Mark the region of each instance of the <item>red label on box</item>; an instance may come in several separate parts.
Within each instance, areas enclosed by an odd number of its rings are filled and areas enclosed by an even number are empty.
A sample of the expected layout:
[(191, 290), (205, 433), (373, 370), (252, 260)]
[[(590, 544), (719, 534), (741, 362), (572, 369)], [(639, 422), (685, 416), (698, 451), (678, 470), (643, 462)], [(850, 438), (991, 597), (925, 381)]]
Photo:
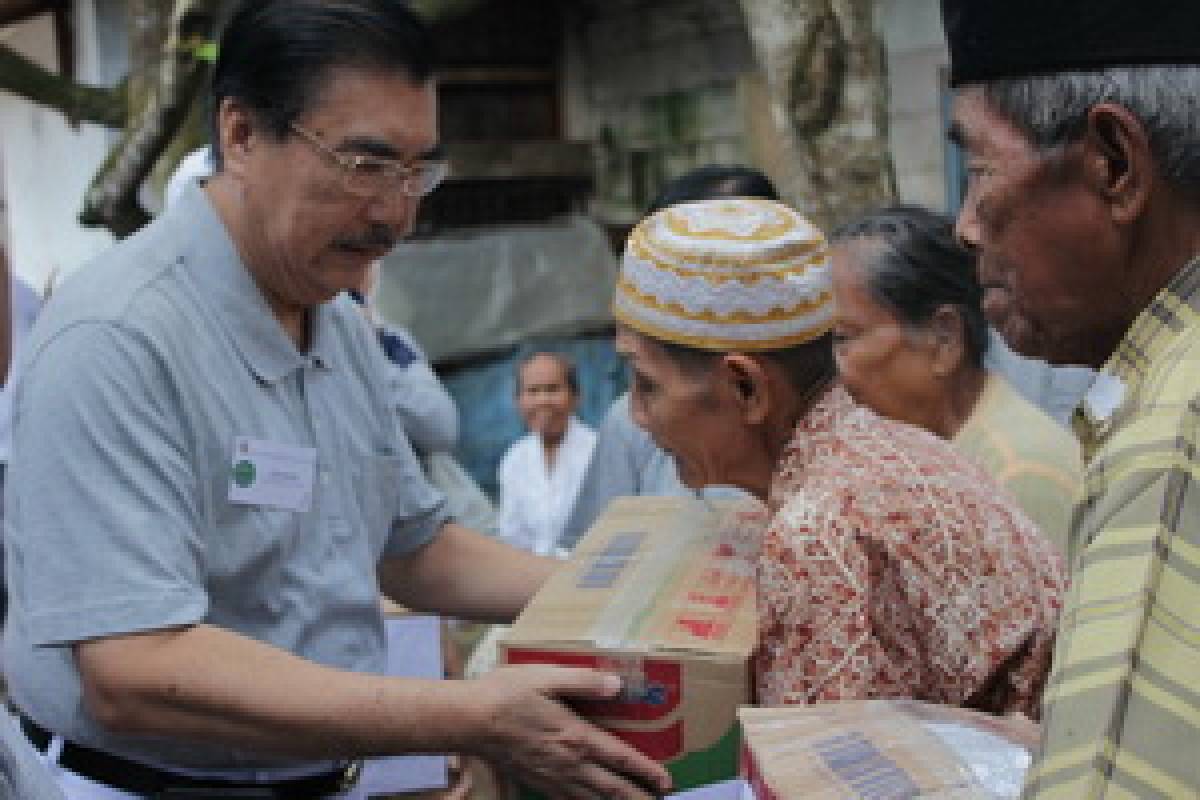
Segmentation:
[(621, 696), (611, 701), (572, 701), (571, 705), (581, 713), (649, 757), (663, 762), (682, 754), (684, 733), (682, 720), (660, 729), (648, 731), (632, 730), (610, 727), (613, 723), (627, 721), (654, 721), (667, 716), (679, 706), (681, 691), (681, 666), (677, 663), (651, 659), (509, 648), (506, 659), (508, 664), (549, 664), (597, 669), (621, 675), (625, 683)]
[(770, 788), (767, 784), (752, 753), (743, 741), (740, 758), (739, 772), (750, 786), (755, 800), (782, 800)]
[(654, 721), (666, 717), (676, 710), (681, 700), (682, 671), (678, 663), (654, 659), (536, 650), (510, 648), (507, 652), (507, 664), (548, 664), (591, 668), (620, 675), (624, 682), (622, 693), (617, 699), (603, 701), (573, 701), (572, 705), (585, 715), (598, 721)]
[(729, 630), (729, 623), (723, 619), (706, 618), (695, 614), (679, 615), (675, 620), (676, 626), (693, 638), (711, 640), (720, 640), (725, 638)]

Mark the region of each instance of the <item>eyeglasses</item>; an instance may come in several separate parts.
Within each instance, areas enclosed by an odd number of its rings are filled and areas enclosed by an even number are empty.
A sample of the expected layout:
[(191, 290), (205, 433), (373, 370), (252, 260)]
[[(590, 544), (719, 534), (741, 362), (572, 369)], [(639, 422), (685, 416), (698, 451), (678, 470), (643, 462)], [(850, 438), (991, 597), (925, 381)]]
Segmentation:
[(361, 197), (379, 197), (398, 191), (408, 197), (419, 197), (429, 194), (444, 180), (448, 172), (448, 163), (443, 160), (422, 160), (410, 164), (358, 154), (352, 155), (338, 152), (324, 143), (314, 134), (293, 121), (290, 125), (291, 130), (331, 160), (338, 167), (343, 189), (350, 194)]

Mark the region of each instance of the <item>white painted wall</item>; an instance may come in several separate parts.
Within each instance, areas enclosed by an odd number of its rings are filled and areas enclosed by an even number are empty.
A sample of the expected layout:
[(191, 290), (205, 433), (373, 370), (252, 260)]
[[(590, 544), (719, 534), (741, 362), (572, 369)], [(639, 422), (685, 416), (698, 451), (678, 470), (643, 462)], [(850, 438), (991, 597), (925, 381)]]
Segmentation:
[[(107, 232), (84, 228), (76, 221), (84, 192), (115, 136), (103, 127), (84, 123), (73, 129), (62, 115), (0, 91), (0, 191), (6, 211), (1, 232), (14, 272), (34, 287), (44, 287), (51, 273), (67, 274), (109, 246), (113, 239)], [(98, 46), (95, 0), (76, 0), (77, 65), (80, 80), (90, 83), (112, 82), (113, 75), (104, 75), (106, 63), (111, 65), (111, 56), (102, 57)], [(56, 66), (53, 28), (48, 15), (0, 31), (0, 41), (47, 67)]]
[(877, 21), (884, 40), (889, 74), (889, 136), (899, 195), (904, 202), (920, 204), (939, 210), (946, 210), (946, 140), (943, 129), (941, 102), (948, 57), (942, 31), (938, 0), (877, 0)]

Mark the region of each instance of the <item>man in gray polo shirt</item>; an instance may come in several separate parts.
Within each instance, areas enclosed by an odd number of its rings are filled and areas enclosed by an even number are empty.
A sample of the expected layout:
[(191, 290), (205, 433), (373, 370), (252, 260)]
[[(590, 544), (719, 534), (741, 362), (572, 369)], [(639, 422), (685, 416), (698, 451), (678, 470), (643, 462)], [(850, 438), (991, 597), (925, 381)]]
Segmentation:
[(226, 26), (213, 79), (215, 175), (203, 189), (194, 184), (161, 218), (84, 269), (60, 288), (29, 344), (26, 377), (17, 394), (7, 565), (12, 605), (3, 650), (12, 697), (30, 739), (56, 768), (69, 797), (335, 797), (346, 759), (426, 750), (477, 753), (554, 796), (639, 798), (668, 788), (663, 768), (573, 714), (561, 700), (613, 695), (620, 681), (596, 672), (545, 667), (501, 670), (477, 681), (423, 681), (382, 677), (384, 646), (378, 590), (409, 606), (493, 621), (511, 620), (553, 568), (553, 563), (518, 552), (449, 521), (441, 494), (427, 485), (390, 408), (382, 353), (343, 291), (358, 286), (369, 265), (410, 229), (419, 199), (440, 180), (429, 34), (400, 0), (247, 0)]

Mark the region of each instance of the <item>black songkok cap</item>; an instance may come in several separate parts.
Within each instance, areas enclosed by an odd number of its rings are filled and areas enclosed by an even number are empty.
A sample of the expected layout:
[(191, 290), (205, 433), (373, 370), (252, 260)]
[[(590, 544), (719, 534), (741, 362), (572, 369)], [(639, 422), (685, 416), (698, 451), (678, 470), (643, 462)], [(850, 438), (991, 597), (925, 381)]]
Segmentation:
[(1085, 71), (1108, 67), (1159, 64), (1200, 64), (1200, 0), (942, 0), (942, 14), (951, 60), (950, 84), (954, 86), (977, 82), (1069, 71)]

